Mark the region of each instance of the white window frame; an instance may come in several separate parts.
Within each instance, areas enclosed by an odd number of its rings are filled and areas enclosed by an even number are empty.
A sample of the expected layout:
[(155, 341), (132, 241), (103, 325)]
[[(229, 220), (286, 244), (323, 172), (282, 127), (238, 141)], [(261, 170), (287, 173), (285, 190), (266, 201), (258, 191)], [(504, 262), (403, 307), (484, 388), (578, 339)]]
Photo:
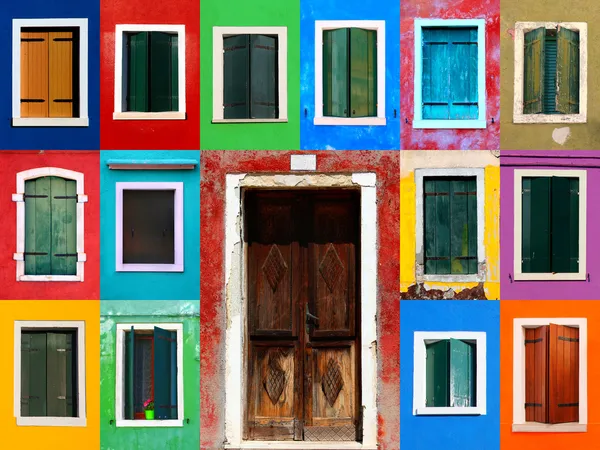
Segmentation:
[[(588, 410), (587, 403), (587, 318), (514, 318), (513, 323), (513, 416), (512, 432), (583, 432), (587, 431)], [(525, 329), (547, 325), (551, 323), (579, 328), (579, 423), (547, 424), (526, 421), (525, 404), (526, 383), (525, 376)]]
[[(486, 415), (486, 362), (487, 358), (486, 345), (486, 332), (480, 332), (451, 331), (452, 332), (414, 332), (414, 358), (413, 381), (413, 415)], [(455, 339), (476, 344), (476, 398), (477, 406), (471, 407), (426, 407), (426, 345), (447, 339)]]
[[(587, 170), (582, 170), (514, 169), (514, 260), (513, 262), (514, 280), (586, 280), (586, 248), (587, 244), (586, 233), (587, 207)], [(564, 177), (575, 177), (579, 178), (579, 271), (576, 273), (522, 273), (522, 179), (525, 177), (553, 177), (551, 176)]]
[[(218, 27), (213, 27), (213, 114), (212, 123), (244, 123), (267, 122), (288, 122), (288, 91), (287, 68), (287, 27)], [(277, 35), (278, 39), (278, 100), (279, 118), (265, 118), (225, 119), (223, 110), (224, 84), (224, 55), (223, 39), (229, 36), (251, 34)]]
[[(183, 182), (116, 182), (116, 189), (116, 272), (184, 272), (184, 236), (183, 211), (184, 207), (183, 198)], [(123, 190), (143, 190), (147, 191), (158, 190), (169, 190), (174, 191), (174, 264), (135, 264), (123, 263)]]
[[(116, 325), (116, 380), (115, 403), (116, 427), (140, 427), (144, 428), (151, 427), (183, 427), (184, 415), (183, 350), (183, 323), (120, 323)], [(161, 420), (147, 420), (125, 419), (124, 379), (125, 375), (125, 332), (130, 331), (133, 325), (134, 330), (153, 331), (155, 326), (165, 330), (177, 332), (177, 390), (178, 414), (177, 419)]]
[[(12, 201), (16, 203), (16, 252), (12, 255), (16, 263), (16, 281), (84, 281), (84, 264), (87, 258), (84, 248), (84, 205), (88, 200), (88, 196), (84, 194), (84, 174), (70, 170), (53, 167), (42, 167), (19, 172), (16, 176), (16, 193), (12, 195)], [(48, 176), (53, 176), (76, 181), (77, 203), (76, 207), (77, 251), (77, 266), (75, 275), (25, 275), (25, 192), (25, 181)]]
[[(85, 427), (87, 423), (86, 414), (86, 360), (85, 321), (14, 321), (14, 416), (19, 426)], [(55, 329), (63, 329), (77, 330), (77, 417), (25, 417), (21, 416), (21, 332), (34, 329), (41, 329), (51, 331)]]
[[(386, 93), (385, 87), (386, 71), (386, 50), (385, 20), (338, 20), (334, 21), (316, 20), (315, 25), (315, 108), (314, 125), (346, 125), (369, 126), (386, 126), (386, 111), (385, 107)], [(332, 30), (341, 28), (359, 28), (365, 30), (374, 30), (377, 34), (377, 115), (373, 117), (331, 117), (323, 115), (323, 33), (327, 30)]]
[[(186, 120), (186, 88), (185, 57), (186, 53), (185, 46), (186, 40), (185, 29), (185, 25), (140, 24), (118, 24), (115, 30), (115, 46), (114, 107), (113, 120)], [(179, 102), (178, 111), (152, 112), (142, 112), (124, 111), (125, 107), (125, 100), (123, 96), (123, 82), (124, 34), (130, 32), (159, 32), (177, 34), (178, 38), (178, 98)]]
[[(88, 108), (88, 19), (68, 19), (12, 19), (12, 126), (17, 127), (89, 127)], [(66, 118), (21, 118), (21, 28), (40, 27), (46, 28), (59, 27), (68, 27), (79, 28), (79, 105), (80, 117)]]
[[(581, 22), (516, 22), (514, 32), (514, 90), (513, 123), (552, 123), (556, 124), (565, 123), (587, 123), (587, 73), (588, 69), (587, 54), (588, 33), (587, 28), (587, 23)], [(523, 114), (524, 87), (524, 37), (527, 32), (543, 27), (547, 29), (555, 29), (559, 26), (579, 32), (580, 63), (579, 94), (579, 114)]]
[[(414, 31), (415, 35), (414, 44), (414, 115), (412, 127), (416, 129), (482, 129), (487, 128), (486, 115), (486, 40), (485, 19), (427, 19), (415, 18), (414, 23)], [(423, 27), (477, 27), (478, 69), (478, 119), (456, 119), (422, 119), (422, 31)]]
[[(486, 263), (485, 240), (485, 170), (481, 168), (435, 168), (431, 169), (415, 169), (416, 193), (416, 277), (418, 282), (427, 281), (450, 282), (484, 282), (486, 278), (487, 267)], [(445, 275), (441, 274), (425, 274), (424, 245), (424, 213), (424, 179), (430, 177), (476, 177), (477, 197), (477, 252), (478, 272), (474, 274), (466, 274), (462, 275), (452, 274)]]

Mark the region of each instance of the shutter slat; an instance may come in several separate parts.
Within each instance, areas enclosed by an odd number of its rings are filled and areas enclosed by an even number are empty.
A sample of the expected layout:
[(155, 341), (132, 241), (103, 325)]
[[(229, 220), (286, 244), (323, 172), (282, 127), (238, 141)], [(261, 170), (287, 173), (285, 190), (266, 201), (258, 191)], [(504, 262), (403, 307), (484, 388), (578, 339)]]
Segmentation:
[(468, 232), (467, 211), (467, 196), (461, 195), (455, 195), (455, 192), (466, 192), (466, 183), (464, 179), (455, 179), (450, 182), (450, 237), (451, 269), (451, 274), (468, 274), (469, 260), (458, 259), (462, 256), (468, 256)]
[(223, 91), (224, 109), (223, 113), (225, 119), (242, 119), (250, 117), (249, 89), (249, 35), (237, 35), (235, 36), (225, 37), (223, 41), (224, 53), (224, 76)]
[(63, 31), (59, 32), (49, 32), (49, 117), (74, 117), (73, 106), (74, 108), (73, 99), (74, 95), (73, 88), (73, 73), (74, 33), (71, 31)]
[[(48, 91), (49, 85), (49, 41), (49, 32), (29, 32), (25, 31), (21, 33), (21, 65), (20, 69), (21, 85), (21, 117), (25, 118), (29, 117), (38, 118), (48, 117), (49, 113)], [(34, 102), (30, 102), (26, 100), (39, 100)]]
[(468, 260), (468, 270), (470, 274), (478, 274), (478, 241), (477, 222), (478, 218), (477, 203), (477, 185), (476, 178), (474, 177), (468, 179), (466, 183), (468, 193), (469, 192), (475, 192), (475, 195), (467, 195), (467, 243), (467, 255), (474, 257)]
[(149, 112), (148, 83), (148, 55), (149, 51), (148, 46), (148, 32), (141, 32), (137, 33), (127, 33), (127, 43), (129, 48), (128, 57), (127, 98), (127, 111), (144, 112)]
[(250, 97), (251, 103), (250, 110), (252, 118), (264, 118), (273, 119), (278, 117), (278, 41), (277, 37), (262, 35), (250, 35)]
[(377, 116), (376, 80), (377, 79), (376, 68), (377, 35), (375, 30), (365, 30), (357, 28), (351, 28), (350, 31), (350, 104), (350, 117), (360, 117)]
[(530, 114), (541, 113), (543, 109), (544, 83), (544, 71), (545, 39), (546, 31), (545, 27), (541, 27), (525, 34), (524, 63), (524, 81), (523, 98), (524, 102), (523, 109), (524, 114)]
[(77, 271), (77, 195), (76, 180), (65, 180), (66, 194), (67, 198), (63, 200), (65, 203), (65, 212), (66, 246), (66, 254), (75, 256), (62, 257), (65, 259), (65, 275), (76, 275)]
[(449, 340), (442, 340), (435, 343), (428, 344), (426, 348), (426, 407), (444, 407), (449, 406), (449, 365), (450, 361), (449, 348)]
[(349, 30), (345, 29), (325, 30), (323, 34), (323, 115), (335, 117), (349, 117), (349, 97), (348, 93), (349, 87), (349, 63), (348, 59), (349, 53)]
[(150, 100), (150, 112), (159, 112), (172, 111), (172, 103), (171, 92), (173, 80), (171, 78), (172, 74), (171, 63), (172, 65), (171, 42), (171, 38), (169, 34), (160, 32), (151, 32), (149, 37), (150, 43), (150, 88), (149, 92)]
[[(578, 390), (579, 378), (579, 371), (578, 358), (574, 355), (579, 353), (579, 328), (550, 324), (550, 336), (549, 351), (550, 359), (549, 382), (550, 401), (549, 412), (549, 423), (553, 424), (575, 422), (579, 422), (579, 394)], [(565, 337), (568, 339), (559, 339)]]
[[(435, 256), (449, 258), (437, 261), (437, 274), (451, 274), (451, 261), (450, 263), (451, 251), (450, 220), (450, 204), (449, 195), (435, 195), (436, 211), (436, 217), (435, 215), (436, 227)], [(435, 180), (436, 189), (436, 193), (450, 193), (450, 181), (442, 179)]]
[(36, 180), (25, 180), (25, 196), (24, 200), (25, 204), (25, 254), (24, 258), (26, 275), (36, 275), (36, 256), (32, 254), (36, 252), (36, 199), (30, 196), (35, 195), (36, 189)]
[(565, 114), (575, 114), (579, 113), (579, 73), (580, 69), (579, 64), (579, 32), (560, 27), (557, 34), (557, 56), (556, 75), (558, 87), (556, 95), (556, 110)]
[(177, 405), (172, 403), (171, 392), (172, 363), (171, 358), (172, 341), (171, 332), (154, 326), (154, 389), (155, 411), (155, 418), (159, 420), (167, 420), (171, 418), (171, 412)]
[(436, 204), (435, 200), (436, 196), (426, 195), (430, 193), (436, 194), (435, 187), (436, 189), (435, 179), (424, 179), (424, 190), (425, 195), (423, 200), (424, 204), (424, 254), (425, 274), (433, 274), (437, 273), (437, 260), (429, 258), (427, 257), (435, 257), (436, 239)]
[(57, 199), (56, 196), (67, 196), (65, 179), (54, 177), (49, 177), (51, 186), (51, 233), (50, 237), (51, 241), (51, 258), (52, 274), (57, 275), (66, 275), (66, 257), (55, 256), (58, 254), (64, 254), (68, 253), (67, 248), (67, 225), (66, 221), (67, 213), (67, 199)]
[(35, 271), (32, 275), (52, 275), (52, 256), (51, 258), (52, 244), (51, 236), (52, 230), (51, 188), (51, 177), (43, 177), (35, 180), (35, 195), (41, 196), (33, 199), (35, 207), (35, 213), (34, 217), (35, 223), (35, 252), (39, 254), (34, 256), (35, 264)]
[(476, 352), (472, 345), (463, 341), (454, 339), (450, 339), (450, 407), (472, 407), (476, 406), (476, 393), (475, 389), (476, 383), (475, 356)]

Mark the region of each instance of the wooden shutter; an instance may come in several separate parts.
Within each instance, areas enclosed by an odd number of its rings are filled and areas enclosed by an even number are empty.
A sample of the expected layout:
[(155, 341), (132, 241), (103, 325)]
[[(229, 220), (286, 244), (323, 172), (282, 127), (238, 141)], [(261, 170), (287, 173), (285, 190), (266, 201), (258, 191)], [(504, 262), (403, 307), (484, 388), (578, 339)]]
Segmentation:
[(349, 42), (348, 29), (337, 29), (323, 31), (323, 115), (335, 117), (348, 117), (349, 101)]
[(124, 401), (124, 418), (127, 420), (133, 420), (135, 416), (135, 402), (134, 398), (135, 392), (135, 335), (134, 326), (131, 326), (130, 331), (125, 334), (125, 355), (124, 380), (125, 384)]
[(178, 34), (169, 34), (170, 42), (170, 103), (171, 101), (170, 111), (179, 111), (179, 64), (178, 59), (179, 55), (178, 50), (178, 41), (179, 37)]
[(46, 356), (46, 333), (23, 332), (21, 336), (21, 415), (25, 417), (43, 417), (47, 416), (47, 396), (46, 383), (47, 379), (46, 374), (47, 367)]
[(242, 119), (250, 117), (249, 81), (249, 62), (250, 48), (249, 35), (237, 35), (233, 36), (225, 37), (223, 42), (224, 52), (224, 69), (223, 98), (224, 100), (223, 111), (225, 119)]
[(52, 222), (51, 199), (51, 184), (50, 177), (44, 177), (25, 181), (25, 275), (52, 275), (51, 252), (51, 230)]
[(450, 51), (449, 48), (449, 28), (436, 27), (432, 28), (423, 28), (422, 33), (423, 44), (422, 49), (422, 119), (448, 119), (450, 114), (449, 94), (450, 67), (448, 64)]
[(57, 275), (75, 275), (77, 267), (77, 214), (76, 209), (77, 203), (76, 180), (67, 180), (57, 177), (50, 177), (51, 193), (51, 266), (52, 274)]
[(73, 376), (73, 333), (57, 333), (47, 332), (47, 386), (48, 392), (47, 398), (48, 406), (47, 415), (54, 417), (72, 417), (76, 416), (75, 403), (76, 399), (73, 395), (73, 387), (74, 383)]
[(150, 98), (150, 111), (157, 112), (173, 111), (172, 106), (173, 71), (172, 66), (173, 62), (177, 64), (177, 56), (173, 61), (172, 48), (172, 37), (169, 33), (155, 32), (150, 33), (150, 90), (149, 94)]
[(527, 177), (522, 179), (522, 273), (546, 273), (551, 272), (550, 243), (551, 238), (550, 231), (550, 211), (551, 177)]
[(49, 117), (74, 117), (74, 95), (73, 56), (76, 45), (73, 31), (49, 32)]
[(525, 409), (527, 422), (533, 422), (548, 423), (548, 372), (549, 368), (548, 357), (548, 325), (535, 328), (525, 328)]
[(554, 424), (558, 423), (579, 422), (579, 329), (561, 325), (549, 324), (550, 333), (549, 348), (550, 357), (549, 380), (550, 403), (549, 410), (549, 423)]
[(562, 27), (559, 27), (557, 35), (557, 82), (556, 105), (557, 111), (566, 114), (575, 114), (579, 113), (579, 89), (580, 63), (579, 32)]
[(545, 40), (546, 30), (544, 26), (524, 34), (525, 43), (524, 47), (524, 67), (523, 110), (524, 114), (530, 114), (541, 113), (543, 109), (544, 85), (545, 49)]
[(155, 412), (155, 419), (160, 420), (177, 419), (177, 390), (176, 341), (176, 333), (165, 330), (158, 327), (154, 327), (154, 390)]
[(455, 178), (449, 180), (450, 193), (450, 215), (449, 219), (450, 229), (450, 245), (451, 265), (450, 270), (452, 274), (473, 274), (477, 273), (477, 202), (476, 179), (473, 177)]
[(144, 112), (149, 112), (149, 102), (148, 91), (149, 81), (148, 77), (149, 73), (149, 52), (148, 43), (149, 39), (148, 32), (140, 32), (136, 33), (127, 33), (128, 50), (127, 111)]
[(455, 339), (450, 339), (449, 347), (450, 357), (450, 377), (449, 388), (450, 386), (449, 406), (454, 407), (472, 407), (476, 406), (476, 348), (472, 344)]
[(557, 40), (555, 35), (546, 35), (544, 45), (544, 79), (543, 114), (557, 114), (556, 105), (557, 83)]
[(278, 117), (278, 41), (277, 37), (262, 35), (250, 35), (250, 80), (251, 118), (267, 118), (272, 119)]
[(476, 27), (449, 28), (450, 50), (448, 65), (450, 66), (451, 73), (449, 81), (450, 87), (450, 104), (449, 119), (460, 120), (477, 119), (479, 114), (478, 97), (478, 40)]
[(48, 100), (49, 90), (49, 33), (42, 31), (30, 32), (22, 31), (21, 36), (21, 117), (25, 118), (29, 117), (36, 118), (49, 117), (49, 104)]
[(377, 30), (365, 30), (357, 28), (351, 28), (350, 31), (350, 105), (351, 110), (350, 117), (368, 117), (377, 115)]
[(579, 245), (579, 178), (556, 177), (552, 177), (552, 189), (551, 193), (552, 197), (551, 220), (552, 252), (552, 272), (559, 273), (576, 273), (579, 269), (578, 259)]
[(433, 178), (424, 180), (425, 204), (425, 273), (430, 274), (451, 274), (450, 253), (450, 183), (449, 179), (438, 179)]
[(449, 340), (443, 340), (427, 345), (426, 350), (426, 407), (445, 407), (449, 406), (449, 398), (450, 394), (449, 389), (449, 369), (450, 363)]

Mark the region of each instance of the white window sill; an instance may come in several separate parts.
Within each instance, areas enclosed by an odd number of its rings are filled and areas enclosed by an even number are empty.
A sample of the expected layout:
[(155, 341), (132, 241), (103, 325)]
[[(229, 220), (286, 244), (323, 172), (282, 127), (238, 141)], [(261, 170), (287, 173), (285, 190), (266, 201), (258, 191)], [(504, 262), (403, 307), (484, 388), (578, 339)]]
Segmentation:
[(587, 424), (574, 423), (554, 424), (550, 424), (538, 423), (530, 422), (532, 423), (516, 424), (512, 424), (512, 432), (548, 432), (552, 433), (559, 432), (587, 432)]
[(184, 272), (183, 264), (179, 265), (180, 264), (117, 264), (116, 269), (117, 272)]
[(423, 407), (421, 408), (417, 408), (414, 415), (485, 415), (486, 413), (485, 409), (477, 407)]
[(575, 280), (584, 281), (586, 280), (586, 273), (578, 273), (514, 273), (514, 281), (546, 281), (550, 280), (563, 281), (571, 281)]
[(289, 119), (285, 118), (278, 118), (274, 119), (212, 119), (212, 123), (218, 124), (223, 123), (287, 123)]
[(487, 125), (486, 120), (442, 120), (420, 119), (413, 120), (412, 128), (415, 129), (485, 129)]
[(455, 282), (459, 283), (478, 282), (484, 282), (486, 281), (485, 277), (482, 277), (476, 274), (464, 275), (440, 275), (430, 274), (417, 277), (418, 281), (429, 282)]
[(80, 276), (74, 275), (22, 275), (18, 277), (18, 281), (27, 282), (79, 282), (83, 281)]
[(89, 127), (89, 120), (86, 116), (85, 118), (12, 118), (12, 127)]
[(186, 120), (186, 112), (113, 112), (113, 120)]
[(518, 124), (550, 124), (573, 123), (587, 123), (587, 118), (585, 114), (519, 114), (517, 113), (513, 115), (513, 123)]
[(353, 118), (331, 117), (314, 117), (314, 125), (323, 125), (346, 126), (386, 126), (386, 117), (367, 117)]
[(70, 417), (17, 417), (17, 426), (33, 426), (56, 427), (86, 427), (87, 423), (86, 418)]
[(183, 420), (149, 420), (142, 419), (138, 420), (116, 420), (116, 427), (138, 427), (142, 428), (169, 427), (183, 427)]
[(290, 441), (286, 442), (278, 441), (249, 441), (236, 445), (225, 445), (224, 448), (230, 450), (263, 450), (267, 449), (282, 450), (368, 450), (377, 450), (377, 445), (364, 445), (358, 442), (349, 442), (327, 441), (318, 442), (298, 441)]

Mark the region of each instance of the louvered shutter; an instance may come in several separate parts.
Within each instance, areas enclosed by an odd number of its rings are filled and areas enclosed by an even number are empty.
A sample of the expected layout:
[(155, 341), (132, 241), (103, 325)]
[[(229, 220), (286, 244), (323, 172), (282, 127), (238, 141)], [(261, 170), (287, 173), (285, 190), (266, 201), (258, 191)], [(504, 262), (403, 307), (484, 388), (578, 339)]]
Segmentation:
[(545, 37), (546, 31), (545, 27), (540, 27), (525, 34), (524, 38), (525, 42), (524, 55), (524, 99), (523, 110), (524, 114), (530, 114), (541, 113), (543, 109), (544, 83), (545, 51)]

